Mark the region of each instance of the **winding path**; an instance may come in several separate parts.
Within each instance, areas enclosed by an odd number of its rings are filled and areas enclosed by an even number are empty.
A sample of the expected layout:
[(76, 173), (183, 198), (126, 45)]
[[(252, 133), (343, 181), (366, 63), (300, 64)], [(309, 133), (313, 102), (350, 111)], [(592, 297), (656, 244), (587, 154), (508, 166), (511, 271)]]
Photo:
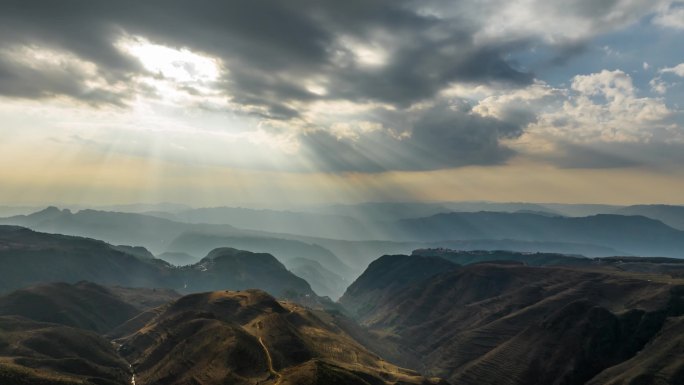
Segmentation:
[(265, 353), (267, 358), (267, 363), (269, 371), (271, 375), (271, 376), (276, 378), (276, 382), (273, 384), (276, 385), (280, 384), (282, 377), (274, 368), (272, 358), (270, 353), (262, 338), (263, 337), (258, 337), (259, 342), (264, 350)]

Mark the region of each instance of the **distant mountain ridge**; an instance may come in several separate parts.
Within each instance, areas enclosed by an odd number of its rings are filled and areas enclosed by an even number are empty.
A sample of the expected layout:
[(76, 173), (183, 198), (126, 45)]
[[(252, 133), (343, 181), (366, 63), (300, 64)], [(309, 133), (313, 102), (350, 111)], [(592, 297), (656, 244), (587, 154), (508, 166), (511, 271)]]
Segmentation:
[(634, 255), (684, 257), (684, 231), (679, 231), (656, 220), (640, 216), (626, 216), (603, 214), (593, 216), (573, 218), (567, 217), (551, 217), (532, 214), (484, 212), (475, 213), (458, 213), (440, 214), (425, 218), (401, 220), (398, 224), (397, 232), (407, 239), (427, 241), (480, 239), (512, 239), (526, 241), (535, 241), (581, 243), (599, 245), (622, 250)]
[(84, 210), (74, 213), (68, 210), (61, 210), (55, 207), (50, 207), (32, 214), (0, 219), (0, 224), (17, 225), (44, 232), (88, 237), (103, 240), (111, 244), (142, 245), (154, 253), (175, 252), (182, 252), (195, 256), (198, 260), (212, 250), (219, 247), (232, 247), (260, 252), (276, 254), (286, 262), (287, 259), (304, 257), (317, 260), (328, 269), (344, 276), (350, 275), (352, 270), (328, 250), (320, 246), (295, 239), (287, 239), (273, 233), (239, 229), (229, 225), (197, 224), (184, 223), (142, 214), (109, 212), (92, 210)]
[(664, 205), (635, 205), (618, 209), (614, 211), (614, 214), (623, 215), (639, 215), (659, 220), (672, 227), (680, 230), (684, 230), (684, 206)]
[(127, 253), (116, 247), (101, 241), (70, 236), (40, 233), (20, 227), (0, 226), (0, 293), (44, 282), (76, 282), (85, 280), (109, 286), (146, 287), (171, 288), (183, 293), (223, 289), (266, 288), (279, 297), (310, 299), (313, 304), (318, 298), (307, 282), (291, 273), (272, 255), (264, 253), (254, 253), (232, 249), (216, 249), (200, 262), (179, 268), (157, 259), (148, 259)]
[[(324, 269), (338, 276), (335, 281), (352, 282), (376, 256), (387, 254), (406, 254), (418, 248), (445, 248), (469, 250), (510, 250), (530, 252), (554, 252), (601, 257), (617, 255), (630, 255), (680, 257), (684, 256), (684, 232), (670, 227), (658, 221), (639, 216), (604, 214), (587, 217), (565, 217), (555, 214), (560, 210), (543, 211), (545, 205), (525, 204), (464, 203), (459, 205), (385, 204), (346, 206), (399, 213), (400, 209), (415, 207), (403, 214), (410, 215), (428, 212), (425, 208), (443, 210), (453, 207), (469, 208), (486, 207), (515, 210), (519, 212), (448, 212), (427, 217), (403, 219), (397, 222), (373, 222), (371, 231), (362, 225), (358, 228), (371, 239), (377, 237), (385, 240), (350, 240), (306, 236), (294, 234), (303, 230), (292, 227), (289, 233), (276, 233), (254, 230), (247, 230), (224, 224), (202, 224), (179, 222), (148, 215), (106, 212), (86, 210), (76, 213), (52, 207), (32, 215), (1, 219), (0, 223), (19, 224), (39, 231), (54, 232), (97, 238), (115, 244), (142, 245), (158, 255), (164, 254), (172, 262), (183, 265), (197, 262), (216, 247), (231, 247), (276, 255), (290, 270), (303, 267), (289, 262), (301, 258), (319, 262)], [(219, 208), (219, 212), (211, 214), (211, 209), (198, 209), (219, 222), (230, 222), (231, 208)], [(294, 212), (279, 212), (270, 210), (265, 216), (252, 218), (257, 223), (273, 215), (285, 218), (301, 214)], [(316, 218), (342, 218), (337, 214), (305, 214), (309, 226), (313, 226)], [(334, 298), (342, 294), (342, 290), (317, 283), (318, 289), (327, 292)], [(621, 207), (586, 205), (572, 208), (586, 210), (615, 210)], [(259, 210), (240, 210), (241, 215), (248, 217)], [(308, 273), (315, 270), (314, 265), (304, 268)], [(276, 226), (284, 226), (288, 223), (285, 219)], [(355, 216), (350, 212), (346, 218)]]

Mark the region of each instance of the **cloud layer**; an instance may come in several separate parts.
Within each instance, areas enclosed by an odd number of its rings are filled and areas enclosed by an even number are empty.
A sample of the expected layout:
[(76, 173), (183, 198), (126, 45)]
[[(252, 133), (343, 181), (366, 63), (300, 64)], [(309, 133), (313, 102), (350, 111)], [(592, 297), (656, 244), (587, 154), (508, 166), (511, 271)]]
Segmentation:
[[(253, 130), (287, 144), (288, 150), (310, 159), (306, 166), (293, 166), (292, 170), (310, 169), (337, 172), (423, 171), (477, 165), (501, 165), (518, 155), (543, 159), (561, 167), (626, 167), (644, 163), (613, 147), (640, 144), (679, 145), (682, 134), (679, 109), (654, 95), (643, 95), (628, 72), (613, 69), (567, 77), (568, 85), (549, 85), (516, 58), (549, 49), (553, 57), (532, 59), (560, 66), (587, 51), (593, 39), (650, 19), (657, 26), (678, 31), (682, 2), (621, 0), (609, 1), (557, 1), (333, 0), (255, 1), (169, 0), (98, 2), (83, 0), (52, 1), (6, 0), (0, 6), (0, 95), (10, 99), (50, 100), (63, 99), (102, 109), (129, 109), (141, 100), (157, 100), (167, 108), (188, 108), (237, 115), (258, 123)], [(670, 86), (663, 77), (682, 73), (673, 62), (651, 79), (656, 94), (665, 94)], [(154, 55), (168, 57), (167, 62), (154, 63)]]

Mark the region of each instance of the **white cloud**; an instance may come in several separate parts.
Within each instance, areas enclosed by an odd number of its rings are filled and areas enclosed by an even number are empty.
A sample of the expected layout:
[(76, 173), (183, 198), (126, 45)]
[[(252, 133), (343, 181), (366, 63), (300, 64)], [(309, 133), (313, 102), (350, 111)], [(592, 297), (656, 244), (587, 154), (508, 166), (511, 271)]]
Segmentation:
[(661, 73), (671, 73), (681, 77), (684, 77), (684, 63), (682, 63), (674, 67), (664, 68), (659, 71)]
[(363, 136), (379, 131), (383, 130), (382, 124), (376, 122), (364, 121), (355, 121), (353, 122), (339, 122), (332, 125), (331, 124), (330, 131), (338, 140), (341, 139), (358, 140)]
[(666, 8), (659, 13), (653, 20), (654, 23), (663, 27), (678, 29), (684, 29), (684, 2), (679, 1), (677, 2), (673, 2), (671, 6)]
[(566, 92), (565, 90), (554, 88), (545, 83), (537, 80), (535, 83), (526, 88), (510, 91), (495, 91), (491, 94), (481, 99), (473, 109), (473, 112), (485, 116), (490, 116), (502, 119), (506, 119), (508, 113), (512, 110), (518, 110), (525, 109), (539, 113), (553, 105), (553, 102), (558, 100), (563, 97)]
[[(535, 116), (527, 126), (523, 135), (506, 143), (527, 157), (549, 160), (563, 167), (614, 167), (637, 164), (624, 156), (641, 147), (646, 151), (670, 144), (684, 143), (684, 126), (676, 122), (677, 111), (670, 109), (661, 98), (641, 97), (629, 74), (619, 70), (604, 70), (597, 73), (574, 76), (568, 88), (554, 88), (540, 81), (522, 90), (502, 91), (485, 97), (473, 108), (473, 112), (486, 116), (508, 119), (515, 119), (514, 111), (527, 111)], [(608, 148), (621, 156), (601, 151)]]
[(434, 1), (421, 5), (425, 14), (449, 15), (453, 16), (460, 15), (480, 22), (482, 26), (476, 38), (481, 41), (491, 41), (512, 40), (529, 37), (539, 37), (549, 43), (561, 43), (571, 41), (579, 41), (590, 38), (602, 33), (613, 31), (631, 24), (646, 16), (670, 8), (672, 0), (619, 0), (608, 2), (589, 0), (556, 1), (540, 0), (473, 0), (460, 2), (444, 2)]
[(185, 48), (177, 49), (156, 44), (151, 43), (145, 39), (137, 37), (128, 37), (130, 38), (120, 40), (117, 44), (122, 50), (138, 58), (145, 68), (149, 71), (180, 82), (194, 82), (213, 81), (217, 80), (221, 73), (221, 67), (220, 60), (195, 53)]
[[(598, 73), (575, 76), (572, 82), (570, 96), (563, 104), (563, 108), (559, 111), (541, 116), (539, 126), (545, 126), (551, 132), (574, 141), (636, 142), (649, 140), (653, 134), (653, 128), (669, 116), (671, 112), (662, 100), (654, 98), (638, 97), (631, 76), (620, 70), (610, 71), (604, 70)], [(566, 124), (558, 127), (553, 123), (562, 121)]]
[(652, 91), (661, 95), (665, 94), (669, 88), (673, 87), (676, 83), (669, 83), (663, 80), (663, 75), (668, 74), (677, 75), (675, 76), (684, 77), (684, 62), (676, 66), (664, 68), (658, 71), (658, 75), (649, 82)]
[(662, 95), (664, 95), (669, 87), (669, 84), (663, 81), (660, 77), (657, 77), (648, 82), (651, 87), (651, 90), (655, 93)]

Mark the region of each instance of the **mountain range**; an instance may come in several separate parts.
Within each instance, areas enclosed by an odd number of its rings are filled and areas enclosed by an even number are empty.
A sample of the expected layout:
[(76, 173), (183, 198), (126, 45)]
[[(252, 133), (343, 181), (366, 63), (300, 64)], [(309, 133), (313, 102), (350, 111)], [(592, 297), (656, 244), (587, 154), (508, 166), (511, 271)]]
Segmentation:
[(223, 289), (264, 288), (278, 296), (315, 302), (318, 298), (307, 282), (287, 270), (283, 264), (270, 254), (250, 252), (227, 248), (215, 249), (197, 263), (182, 267), (175, 267), (161, 260), (145, 258), (127, 252), (118, 246), (113, 246), (101, 241), (78, 237), (41, 233), (24, 228), (9, 226), (0, 226), (0, 293), (40, 283), (57, 282), (73, 283), (85, 280), (105, 285), (150, 288), (166, 288), (185, 293)]
[[(624, 256), (592, 257), (546, 252), (420, 248), (407, 255), (385, 255), (370, 263), (336, 303), (314, 291), (307, 280), (335, 291), (347, 286), (315, 259), (291, 258), (291, 271), (271, 254), (224, 247), (213, 248), (198, 262), (178, 267), (158, 259), (145, 248), (111, 244), (94, 239), (38, 232), (17, 226), (0, 226), (0, 384), (121, 384), (133, 382), (151, 384), (400, 384), (570, 384), (679, 383), (684, 372), (684, 343), (680, 336), (684, 307), (684, 259)], [(656, 221), (653, 230), (671, 229)], [(511, 213), (553, 219), (562, 217)]]
[[(528, 204), (481, 204), (472, 206), (515, 208), (527, 207), (528, 211), (506, 212), (449, 212), (447, 207), (438, 206), (438, 210), (448, 210), (431, 216), (405, 218), (392, 221), (375, 220), (367, 222), (353, 217), (354, 210), (350, 209), (349, 216), (225, 208), (190, 210), (168, 215), (175, 221), (151, 215), (84, 210), (75, 213), (53, 207), (28, 215), (1, 219), (0, 223), (24, 226), (40, 231), (82, 236), (101, 239), (113, 244), (124, 244), (144, 246), (156, 255), (182, 253), (190, 255), (182, 263), (196, 262), (216, 247), (231, 247), (277, 255), (287, 267), (290, 259), (303, 258), (317, 261), (349, 283), (374, 259), (383, 254), (408, 253), (417, 248), (502, 249), (520, 251), (558, 252), (591, 256), (640, 255), (679, 257), (684, 243), (684, 232), (646, 216), (605, 214), (582, 217), (569, 217), (532, 210), (544, 208)], [(629, 209), (666, 219), (668, 223), (677, 223), (677, 206), (635, 206)], [(310, 228), (333, 229), (334, 237), (320, 237), (308, 235)], [(426, 213), (425, 206), (416, 204), (407, 208), (405, 215)], [(370, 206), (369, 210), (400, 210), (405, 205)], [(207, 220), (211, 224), (183, 222), (183, 216), (189, 221)], [(343, 228), (352, 228), (360, 234), (352, 236)], [(228, 223), (236, 223), (257, 229), (244, 229)], [(666, 218), (661, 213), (667, 211), (673, 213)], [(334, 221), (348, 223), (343, 226), (335, 225)]]
[[(684, 372), (684, 348), (663, 340), (663, 333), (671, 333), (679, 327), (684, 310), (684, 281), (673, 276), (625, 272), (611, 265), (565, 266), (526, 266), (523, 261), (500, 261), (478, 262), (465, 266), (435, 261), (435, 257), (415, 256), (386, 256), (373, 263), (365, 273), (352, 284), (340, 301), (360, 323), (380, 337), (394, 361), (428, 374), (443, 377), (455, 384), (551, 384), (658, 383), (675, 384)], [(644, 379), (662, 378), (660, 382), (637, 382)], [(648, 348), (652, 357), (638, 352)], [(619, 382), (626, 378), (636, 382)]]

